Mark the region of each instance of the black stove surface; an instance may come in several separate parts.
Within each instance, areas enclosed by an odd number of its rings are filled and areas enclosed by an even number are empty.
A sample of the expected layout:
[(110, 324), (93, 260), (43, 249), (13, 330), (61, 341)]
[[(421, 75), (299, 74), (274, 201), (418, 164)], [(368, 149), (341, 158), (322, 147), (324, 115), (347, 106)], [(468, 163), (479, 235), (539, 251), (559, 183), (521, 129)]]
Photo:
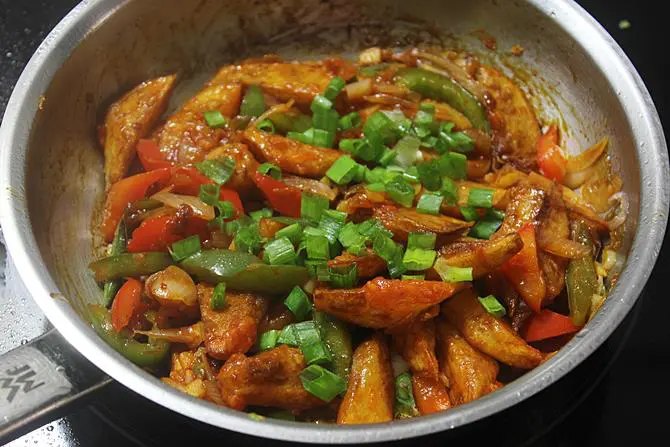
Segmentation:
[[(517, 406), (485, 420), (450, 432), (398, 443), (396, 445), (442, 445), (461, 440), (476, 446), (494, 440), (498, 445), (557, 446), (588, 445), (592, 447), (644, 444), (670, 439), (665, 423), (668, 412), (664, 404), (670, 400), (670, 392), (665, 375), (670, 366), (666, 313), (663, 302), (666, 291), (663, 277), (670, 273), (670, 243), (666, 235), (666, 243), (642, 298), (615, 334), (585, 362), (555, 385)], [(81, 446), (165, 446), (185, 437), (193, 444), (205, 441), (223, 441), (229, 444), (270, 445), (269, 441), (212, 428), (185, 418), (150, 402), (118, 384), (113, 384), (95, 397), (91, 405), (82, 407), (58, 421), (36, 430), (10, 443), (11, 447), (27, 445)], [(600, 21), (622, 46), (642, 75), (653, 96), (666, 128), (670, 120), (670, 91), (665, 76), (670, 66), (660, 44), (665, 42), (666, 20), (656, 1), (614, 2), (606, 0), (581, 0), (581, 4)], [(43, 38), (75, 4), (76, 0), (0, 0), (0, 117), (22, 69)], [(629, 28), (619, 25), (623, 19), (631, 23)]]

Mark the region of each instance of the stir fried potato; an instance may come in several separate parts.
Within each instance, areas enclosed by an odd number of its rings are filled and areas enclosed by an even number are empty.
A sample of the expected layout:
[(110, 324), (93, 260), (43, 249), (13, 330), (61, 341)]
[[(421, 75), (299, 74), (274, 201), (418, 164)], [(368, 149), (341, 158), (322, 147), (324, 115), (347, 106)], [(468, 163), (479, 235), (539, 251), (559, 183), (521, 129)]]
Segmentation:
[(192, 396), (237, 410), (302, 421), (345, 424), (381, 423), (447, 411), (491, 393), (510, 381), (510, 369), (521, 374), (543, 363), (592, 318), (603, 303), (621, 265), (617, 251), (628, 206), (621, 181), (611, 170), (606, 137), (575, 157), (561, 146), (563, 123), (540, 122), (532, 106), (523, 86), (469, 53), (431, 49), (394, 50), (371, 47), (354, 62), (337, 57), (292, 63), (272, 54), (224, 66), (193, 96), (163, 118), (176, 76), (170, 75), (143, 82), (111, 105), (102, 125), (106, 189), (100, 227), (109, 254), (88, 266), (103, 289), (100, 304), (89, 309), (96, 331), (131, 361), (161, 377), (164, 383)]

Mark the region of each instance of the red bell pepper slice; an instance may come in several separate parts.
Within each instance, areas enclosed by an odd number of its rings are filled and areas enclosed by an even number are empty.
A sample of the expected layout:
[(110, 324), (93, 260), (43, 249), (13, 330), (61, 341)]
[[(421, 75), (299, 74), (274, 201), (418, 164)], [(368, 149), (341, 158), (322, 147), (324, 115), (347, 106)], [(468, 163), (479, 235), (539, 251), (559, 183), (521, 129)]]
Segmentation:
[(502, 271), (507, 278), (515, 287), (521, 296), (531, 309), (537, 313), (541, 311), (542, 304), (546, 294), (546, 286), (539, 265), (536, 246), (535, 229), (533, 223), (528, 223), (521, 228), (518, 233), (522, 239), (524, 244), (521, 250), (504, 264), (501, 268)]
[(541, 313), (533, 315), (529, 320), (525, 326), (524, 335), (524, 339), (528, 342), (534, 342), (559, 336), (576, 332), (581, 328), (573, 324), (569, 316), (556, 313), (548, 309), (544, 309)]
[(119, 332), (124, 328), (128, 326), (134, 315), (142, 309), (141, 295), (142, 287), (142, 283), (136, 279), (130, 278), (122, 286), (117, 293), (113, 302), (111, 310), (111, 317), (112, 325), (115, 331)]
[(254, 182), (263, 193), (272, 208), (281, 214), (295, 218), (300, 217), (301, 211), (301, 190), (295, 187), (287, 185), (283, 182), (257, 172), (255, 172), (252, 178)]
[(167, 184), (171, 176), (171, 169), (165, 168), (139, 174), (125, 178), (113, 184), (107, 194), (103, 214), (102, 232), (105, 240), (109, 242), (113, 239), (115, 230), (127, 206), (134, 201), (144, 198), (150, 186), (154, 184)]
[(545, 134), (541, 135), (538, 140), (537, 149), (537, 162), (541, 173), (547, 178), (561, 182), (566, 175), (567, 161), (559, 145), (558, 127), (553, 123)]
[(141, 139), (138, 143), (136, 148), (138, 156), (146, 172), (158, 169), (168, 168), (172, 166), (170, 162), (166, 160), (159, 147), (154, 141), (147, 139)]
[(132, 233), (131, 239), (129, 241), (127, 247), (128, 252), (132, 253), (136, 253), (152, 251), (166, 251), (171, 244), (183, 238), (175, 231), (177, 226), (174, 220), (175, 214), (165, 214), (149, 218), (143, 221)]

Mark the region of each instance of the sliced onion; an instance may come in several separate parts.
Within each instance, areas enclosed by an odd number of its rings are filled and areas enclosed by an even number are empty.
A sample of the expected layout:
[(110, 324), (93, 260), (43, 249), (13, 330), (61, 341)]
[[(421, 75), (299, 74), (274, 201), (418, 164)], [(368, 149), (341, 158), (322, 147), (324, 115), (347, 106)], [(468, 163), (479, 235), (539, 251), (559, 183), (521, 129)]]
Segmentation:
[(378, 83), (374, 85), (374, 89), (375, 93), (388, 94), (393, 96), (404, 97), (410, 96), (412, 92), (405, 87), (399, 85), (383, 83)]
[(629, 202), (626, 194), (622, 192), (619, 192), (614, 194), (608, 199), (611, 204), (618, 202), (618, 206), (616, 206), (615, 212), (615, 216), (607, 223), (612, 231), (613, 230), (623, 225), (625, 221), (628, 214), (629, 206)]
[(302, 191), (320, 195), (327, 197), (331, 201), (338, 197), (339, 191), (337, 188), (333, 188), (318, 180), (289, 175), (284, 175), (283, 180), (287, 185), (295, 187)]
[(362, 100), (365, 96), (371, 94), (373, 87), (371, 79), (363, 79), (346, 85), (344, 89), (346, 93), (347, 98), (350, 102), (354, 102)]
[(568, 239), (548, 238), (543, 239), (538, 238), (538, 246), (543, 250), (557, 256), (568, 259), (580, 259), (589, 255), (590, 251), (588, 247), (577, 242)]
[(569, 174), (583, 171), (594, 165), (607, 149), (608, 143), (608, 137), (603, 137), (601, 140), (577, 156), (568, 158), (566, 168), (566, 172)]
[(591, 174), (592, 174), (591, 169), (587, 169), (579, 172), (569, 173), (568, 172), (565, 176), (562, 183), (566, 186), (571, 189), (576, 189), (583, 185), (588, 179)]
[(408, 100), (396, 96), (383, 93), (376, 93), (378, 94), (364, 96), (366, 97), (362, 98), (369, 103), (378, 104), (395, 107), (398, 106), (407, 109), (407, 110), (415, 113), (418, 108), (418, 104)]
[(176, 266), (169, 266), (164, 270), (154, 273), (145, 281), (145, 291), (147, 295), (164, 306), (176, 308), (183, 308), (196, 307), (198, 304), (197, 289), (193, 280), (188, 273)]
[(358, 60), (361, 65), (372, 65), (381, 63), (382, 57), (382, 52), (381, 48), (377, 47), (372, 47), (362, 51), (359, 55)]
[(190, 326), (175, 328), (164, 329), (156, 328), (146, 331), (135, 331), (135, 333), (148, 336), (155, 339), (168, 341), (168, 342), (185, 344), (192, 349), (197, 347), (203, 343), (205, 334), (204, 325), (201, 321)]
[(446, 57), (422, 51), (417, 50), (412, 52), (418, 57), (432, 63), (433, 65), (420, 61), (416, 64), (421, 68), (451, 78), (464, 87), (474, 95), (481, 101), (483, 101), (486, 93), (483, 87), (473, 80), (465, 69), (453, 61)]
[(215, 218), (215, 212), (213, 207), (204, 203), (203, 201), (196, 197), (184, 195), (174, 194), (167, 190), (163, 190), (153, 195), (151, 198), (159, 201), (166, 205), (176, 209), (183, 205), (190, 207), (195, 216), (208, 221)]
[(295, 102), (292, 99), (287, 102), (282, 104), (278, 104), (271, 107), (259, 116), (251, 121), (248, 127), (255, 128), (255, 124), (261, 122), (266, 119), (270, 116), (276, 113), (284, 113), (289, 111)]

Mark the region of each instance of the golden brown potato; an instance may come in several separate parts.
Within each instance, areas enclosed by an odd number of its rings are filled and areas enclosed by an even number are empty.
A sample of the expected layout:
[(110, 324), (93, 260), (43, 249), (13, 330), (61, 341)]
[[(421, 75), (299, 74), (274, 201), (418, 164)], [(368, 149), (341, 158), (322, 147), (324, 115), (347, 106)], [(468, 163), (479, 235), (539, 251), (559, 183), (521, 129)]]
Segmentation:
[(512, 284), (507, 279), (502, 272), (496, 271), (486, 276), (486, 290), (500, 300), (505, 306), (507, 310), (507, 315), (510, 320), (515, 331), (519, 333), (525, 323), (534, 313), (521, 297)]
[(410, 322), (424, 311), (441, 302), (469, 285), (464, 283), (452, 284), (439, 281), (410, 281), (376, 278), (367, 282), (363, 287), (355, 289), (334, 289), (316, 288), (313, 294), (315, 310), (324, 311), (345, 321), (366, 327), (375, 328), (389, 328), (401, 326)]
[(403, 330), (394, 332), (392, 338), (395, 350), (401, 353), (406, 362), (408, 363), (413, 374), (420, 374), (437, 380), (439, 371), (439, 367), (435, 351), (436, 341), (435, 324), (433, 319), (421, 322), (414, 322), (407, 328)]
[(235, 168), (231, 177), (225, 186), (239, 192), (243, 197), (249, 195), (256, 190), (252, 177), (259, 166), (258, 162), (244, 144), (230, 142), (214, 149), (205, 156), (205, 159), (213, 159), (225, 157), (229, 157), (235, 160)]
[(394, 380), (388, 347), (381, 334), (377, 334), (359, 345), (354, 352), (350, 376), (347, 391), (338, 411), (337, 424), (358, 424), (385, 422), (393, 420), (394, 390)]
[(543, 356), (541, 352), (527, 344), (505, 321), (497, 318), (486, 311), (479, 301), (476, 294), (471, 290), (465, 290), (452, 297), (449, 301), (442, 304), (442, 313), (460, 332), (470, 345), (501, 362), (511, 366), (526, 369), (530, 369), (538, 365), (542, 360)]
[(267, 94), (284, 101), (293, 100), (300, 104), (309, 105), (316, 95), (323, 93), (333, 75), (324, 65), (316, 63), (291, 63), (277, 62), (275, 63), (253, 63), (223, 67), (208, 84), (213, 85), (235, 82), (240, 82), (246, 85), (259, 85)]
[(210, 303), (213, 292), (213, 286), (199, 284), (197, 288), (202, 320), (205, 326), (205, 346), (209, 355), (214, 358), (224, 360), (236, 353), (243, 353), (249, 350), (255, 343), (259, 324), (267, 308), (267, 300), (258, 294), (238, 292), (230, 290), (226, 292), (226, 304), (222, 310), (211, 310)]
[(375, 254), (373, 250), (369, 249), (365, 249), (358, 256), (346, 251), (327, 262), (329, 268), (347, 267), (353, 264), (357, 265), (357, 277), (367, 279), (377, 276), (386, 270), (386, 263), (384, 259)]
[(165, 383), (194, 397), (201, 398), (206, 398), (206, 381), (213, 377), (207, 356), (204, 348), (200, 348), (195, 351), (186, 351), (173, 353), (171, 359), (171, 365), (169, 377), (160, 379)]
[(146, 295), (158, 301), (161, 305), (182, 310), (198, 307), (198, 298), (195, 284), (189, 274), (178, 267), (174, 266), (170, 266), (165, 269), (149, 276), (145, 282), (145, 291)]
[(281, 345), (279, 347), (248, 357), (241, 353), (233, 354), (222, 367), (217, 377), (218, 386), (225, 405), (234, 409), (242, 410), (250, 405), (275, 407), (297, 412), (327, 404), (305, 390), (299, 377), (300, 373), (306, 366), (303, 355), (299, 349)]
[(438, 339), (438, 357), (440, 364), (440, 370), (448, 379), (450, 388), (449, 393), (453, 404), (458, 405), (475, 400), (498, 388), (496, 377), (498, 373), (498, 365), (495, 360), (473, 348), (447, 320), (438, 319), (436, 323)]
[(176, 75), (169, 75), (144, 82), (136, 87), (110, 106), (104, 121), (104, 136), (105, 176), (107, 187), (124, 177), (135, 155), (138, 141), (148, 135), (152, 128), (165, 110), (176, 79)]
[(421, 415), (425, 415), (447, 410), (452, 407), (451, 399), (445, 386), (440, 380), (420, 374), (412, 374), (412, 385), (414, 397), (418, 410)]
[[(462, 239), (451, 244), (446, 245), (440, 249), (440, 253), (436, 261), (436, 266), (442, 264), (454, 267), (472, 267), (473, 278), (477, 279), (496, 269), (521, 250), (523, 243), (519, 235), (515, 233), (507, 235), (495, 240)], [(436, 271), (432, 268), (427, 271), (426, 275), (427, 279), (441, 279)]]
[(473, 223), (464, 221), (447, 216), (441, 215), (432, 215), (421, 213), (413, 209), (395, 206), (396, 205), (380, 205), (373, 208), (372, 213), (373, 217), (380, 220), (384, 225), (388, 229), (394, 233), (394, 239), (401, 241), (406, 241), (410, 232), (430, 232), (435, 233), (439, 236), (446, 235), (463, 231), (471, 227)]
[(502, 226), (491, 238), (495, 239), (511, 233), (515, 233), (526, 224), (535, 221), (543, 206), (546, 194), (544, 190), (534, 187), (526, 183), (522, 183), (512, 188), (509, 192), (510, 196), (510, 200), (505, 212), (505, 216)]
[(336, 160), (344, 154), (337, 150), (307, 145), (295, 140), (284, 137), (280, 135), (272, 134), (251, 128), (246, 130), (243, 135), (244, 141), (249, 145), (250, 149), (259, 160), (277, 165), (282, 171), (302, 176), (314, 178), (321, 178)]
[(164, 156), (170, 161), (176, 163), (191, 163), (201, 161), (207, 153), (220, 145), (222, 138), (227, 134), (223, 128), (213, 128), (207, 125), (203, 113), (209, 111), (218, 110), (224, 117), (232, 117), (238, 112), (241, 96), (241, 84), (221, 84), (207, 87), (190, 99), (180, 110), (168, 117), (164, 125), (159, 128), (153, 136)]

